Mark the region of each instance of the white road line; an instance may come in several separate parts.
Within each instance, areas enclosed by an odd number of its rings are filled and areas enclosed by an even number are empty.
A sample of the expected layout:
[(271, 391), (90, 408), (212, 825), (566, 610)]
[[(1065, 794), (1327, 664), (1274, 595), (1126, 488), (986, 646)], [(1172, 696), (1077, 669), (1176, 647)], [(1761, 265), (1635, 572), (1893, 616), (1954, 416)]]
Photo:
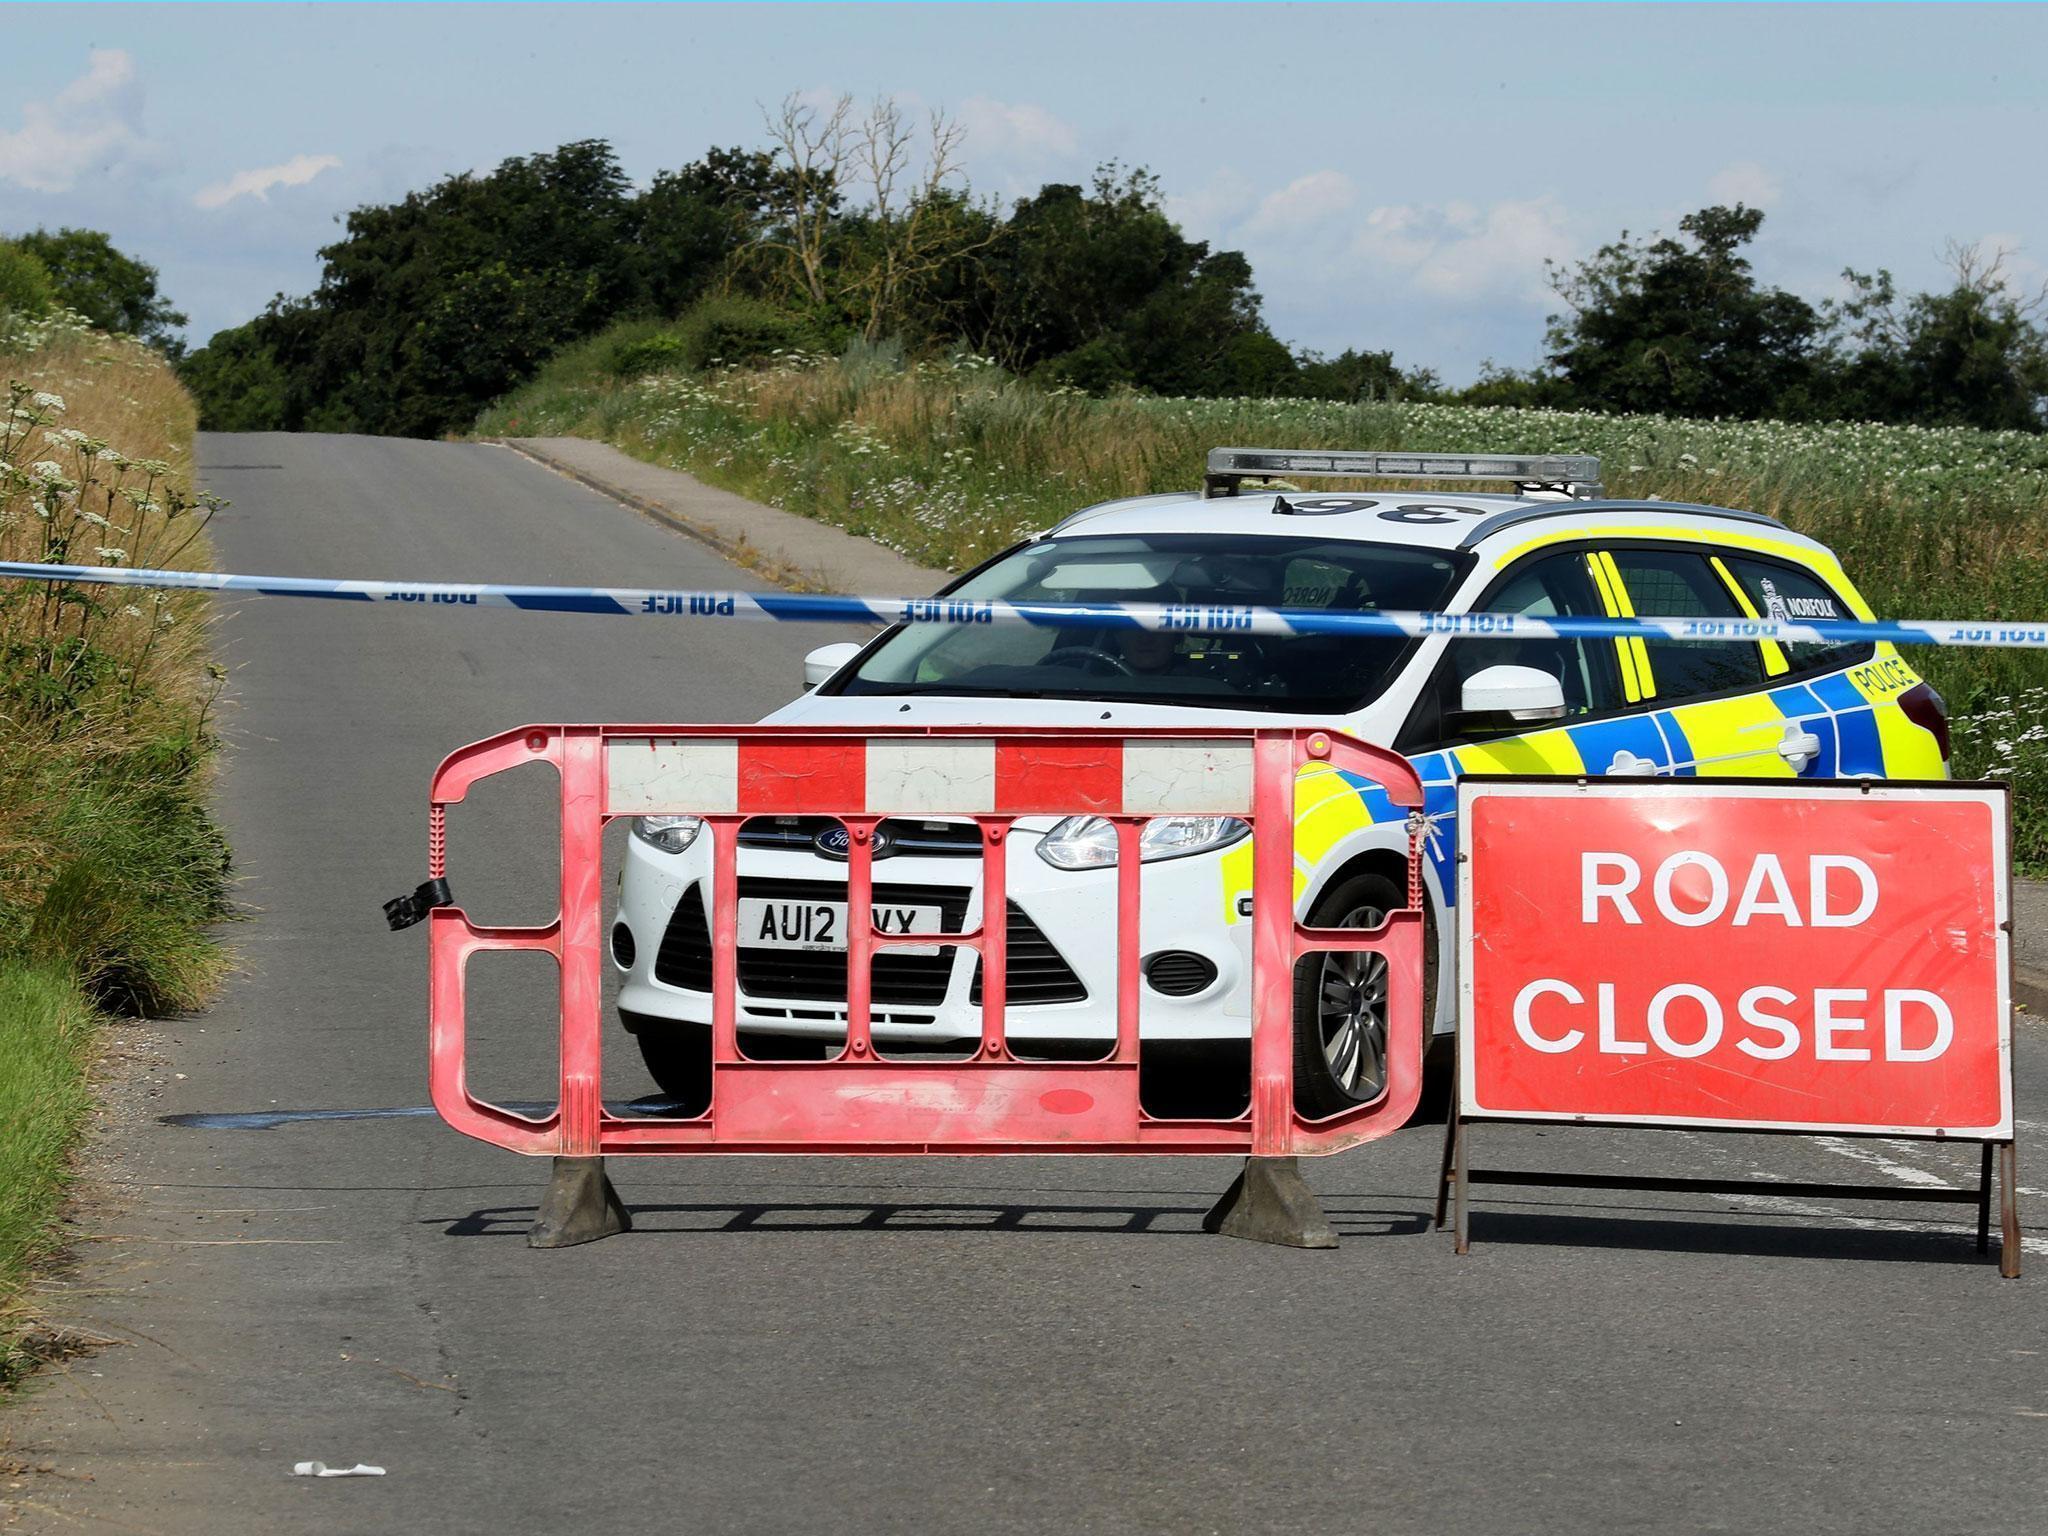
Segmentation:
[[(1742, 1208), (1762, 1212), (1775, 1211), (1806, 1215), (1864, 1229), (1923, 1233), (1939, 1229), (1933, 1221), (1916, 1222), (1862, 1215), (1773, 1196), (1728, 1194), (1716, 1197)], [(1832, 1136), (1813, 1136), (1810, 1141), (1828, 1151), (1874, 1169), (1901, 1184), (1925, 1188), (1949, 1185), (1956, 1181), (1923, 1167), (1906, 1164), (1877, 1150), (1873, 1143)], [(2023, 1252), (2048, 1255), (2048, 1238), (2023, 1236), (2020, 1241)], [(1906, 1143), (1887, 1140), (1880, 1144), (1905, 1150), (1932, 1147), (1934, 1143)], [(1785, 1176), (1751, 1166), (1764, 1180), (1779, 1180)], [(1955, 1208), (1958, 1214), (1970, 1209), (1959, 1204)], [(2035, 1193), (2022, 1186), (2020, 1191), (2024, 1196)]]
[[(1949, 1171), (1952, 1178), (1958, 1181), (1974, 1181), (1978, 1175), (1978, 1144), (1921, 1140), (1884, 1139), (1868, 1145), (1890, 1148), (1907, 1160), (1917, 1160)], [(2043, 1191), (2021, 1184), (2018, 1193), (2030, 1198), (2048, 1198)], [(1854, 1156), (1848, 1149), (1856, 1143), (1844, 1142), (1844, 1146), (1828, 1148)], [(2027, 1122), (2016, 1122), (2017, 1127), (2026, 1128)], [(1840, 1138), (1816, 1138), (1822, 1140), (1840, 1140)]]
[[(1777, 1196), (1726, 1194), (1717, 1198), (1742, 1208), (1762, 1214), (1777, 1213), (1802, 1215), (1864, 1230), (1903, 1232), (1926, 1235), (1943, 1229), (1934, 1221), (1914, 1222), (1881, 1217), (1867, 1217)], [(2021, 1245), (2024, 1252), (2048, 1256), (2048, 1238), (2022, 1236)], [(1958, 1223), (1956, 1230), (1967, 1235), (1974, 1225)], [(1966, 1207), (1956, 1206), (1956, 1210), (1961, 1213)]]
[[(1811, 1138), (1812, 1142), (1826, 1150), (1870, 1167), (1902, 1184), (1931, 1188), (1952, 1186), (1952, 1178), (1921, 1167), (1898, 1161), (1878, 1151), (1874, 1144), (1849, 1140), (1841, 1137), (1819, 1135)], [(1900, 1143), (1886, 1142), (1895, 1146)]]

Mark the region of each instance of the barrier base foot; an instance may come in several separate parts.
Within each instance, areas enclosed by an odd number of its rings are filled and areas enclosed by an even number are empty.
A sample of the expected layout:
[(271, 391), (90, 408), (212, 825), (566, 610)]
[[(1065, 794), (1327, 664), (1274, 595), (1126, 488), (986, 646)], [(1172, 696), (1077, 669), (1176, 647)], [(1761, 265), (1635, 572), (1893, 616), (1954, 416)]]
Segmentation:
[(568, 1247), (589, 1242), (632, 1229), (632, 1220), (607, 1175), (602, 1157), (554, 1157), (552, 1176), (528, 1236), (528, 1247), (539, 1249)]
[(1237, 1178), (1203, 1220), (1204, 1231), (1243, 1239), (1301, 1248), (1335, 1248), (1339, 1243), (1311, 1190), (1307, 1186), (1295, 1157), (1248, 1157)]

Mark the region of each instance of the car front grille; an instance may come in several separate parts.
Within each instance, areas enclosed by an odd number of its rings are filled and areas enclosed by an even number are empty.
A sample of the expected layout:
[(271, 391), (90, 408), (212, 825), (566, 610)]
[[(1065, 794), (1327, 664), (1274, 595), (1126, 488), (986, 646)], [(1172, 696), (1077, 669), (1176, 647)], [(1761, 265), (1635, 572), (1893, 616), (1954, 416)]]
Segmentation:
[[(742, 947), (737, 951), (740, 992), (751, 997), (844, 1003), (848, 960), (844, 952)], [(1086, 1000), (1086, 986), (1035, 923), (1013, 902), (1007, 905), (1008, 1007)], [(712, 986), (711, 942), (700, 886), (685, 890), (664, 933), (655, 960), (655, 979), (670, 985), (708, 993)], [(934, 1007), (944, 1000), (955, 958), (951, 946), (935, 955), (919, 955), (884, 948), (873, 959), (871, 999), (877, 1005)], [(969, 892), (965, 887), (876, 882), (872, 890), (876, 902), (939, 907), (941, 932), (957, 933), (963, 930)], [(847, 888), (840, 882), (741, 877), (738, 892), (742, 898), (844, 902)], [(977, 961), (971, 1000), (977, 1007), (981, 1000), (980, 967)]]
[[(883, 842), (876, 857), (916, 856), (933, 857), (979, 857), (984, 849), (980, 827), (971, 822), (930, 822), (892, 817), (879, 823)], [(814, 853), (843, 863), (843, 857), (819, 851), (815, 840), (823, 833), (842, 824), (830, 817), (803, 816), (799, 817), (756, 817), (744, 823), (737, 839), (739, 846)]]

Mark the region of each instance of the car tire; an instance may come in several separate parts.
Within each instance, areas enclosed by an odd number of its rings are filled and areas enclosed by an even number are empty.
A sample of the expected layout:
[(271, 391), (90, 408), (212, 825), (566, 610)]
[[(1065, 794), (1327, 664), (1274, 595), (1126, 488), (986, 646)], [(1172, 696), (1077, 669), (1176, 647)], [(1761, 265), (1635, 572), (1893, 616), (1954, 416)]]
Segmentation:
[[(1303, 1116), (1320, 1119), (1377, 1099), (1385, 1089), (1387, 966), (1379, 956), (1328, 952), (1306, 957), (1296, 969), (1294, 1015), (1294, 1070), (1296, 1107)], [(1378, 926), (1388, 912), (1407, 907), (1406, 891), (1385, 874), (1365, 870), (1339, 879), (1315, 901), (1307, 921), (1310, 927), (1369, 928)], [(1427, 1031), (1434, 988), (1426, 974), (1423, 1014)]]
[(708, 1026), (661, 1019), (635, 1019), (633, 1030), (645, 1068), (663, 1095), (675, 1102), (666, 1113), (684, 1117), (700, 1116), (709, 1106), (711, 1094), (711, 1040)]

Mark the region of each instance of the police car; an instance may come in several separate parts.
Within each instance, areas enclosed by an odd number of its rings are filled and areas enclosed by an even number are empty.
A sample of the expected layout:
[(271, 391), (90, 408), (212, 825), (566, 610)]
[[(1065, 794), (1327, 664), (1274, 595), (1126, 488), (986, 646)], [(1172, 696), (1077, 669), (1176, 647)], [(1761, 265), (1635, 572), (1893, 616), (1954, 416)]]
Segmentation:
[[(1077, 621), (1070, 625), (906, 626), (806, 657), (806, 694), (767, 718), (778, 725), (1306, 725), (1336, 729), (1408, 755), (1425, 786), (1432, 1035), (1453, 1027), (1452, 922), (1455, 783), (1463, 773), (1945, 777), (1949, 741), (1943, 703), (1890, 645), (1624, 639), (1546, 640), (1172, 633)], [(1874, 617), (1830, 551), (1766, 515), (1720, 507), (1604, 499), (1597, 460), (1579, 456), (1453, 456), (1216, 449), (1202, 492), (1133, 498), (1092, 507), (981, 565), (945, 590), (961, 598), (1080, 604), (1139, 603), (1605, 616), (1837, 619)], [(1155, 819), (1142, 835), (1141, 1038), (1146, 1055), (1243, 1049), (1249, 1036), (1251, 851), (1245, 823), (1225, 816)], [(1020, 821), (1007, 845), (1007, 1036), (1018, 1055), (1106, 1055), (1115, 1035), (1115, 840), (1108, 823), (1082, 816)], [(819, 817), (756, 818), (740, 834), (738, 1029), (750, 1056), (835, 1052), (845, 1033), (845, 828)], [(612, 939), (623, 1021), (664, 1091), (701, 1104), (709, 1071), (711, 857), (694, 817), (650, 815), (633, 823)], [(1372, 787), (1314, 763), (1297, 785), (1297, 914), (1316, 925), (1370, 927), (1405, 902), (1406, 818)], [(1296, 981), (1296, 1086), (1303, 1112), (1323, 1115), (1375, 1097), (1385, 1089), (1385, 973), (1377, 957), (1331, 955), (1304, 965)], [(959, 932), (979, 925), (979, 831), (966, 820), (885, 821), (875, 847), (874, 917), (884, 932)], [(979, 958), (971, 948), (885, 950), (873, 968), (873, 1040), (884, 1054), (956, 1051), (979, 1038)], [(1293, 483), (1317, 475), (1355, 482), (1510, 483), (1513, 494), (1414, 492), (1307, 494)]]

